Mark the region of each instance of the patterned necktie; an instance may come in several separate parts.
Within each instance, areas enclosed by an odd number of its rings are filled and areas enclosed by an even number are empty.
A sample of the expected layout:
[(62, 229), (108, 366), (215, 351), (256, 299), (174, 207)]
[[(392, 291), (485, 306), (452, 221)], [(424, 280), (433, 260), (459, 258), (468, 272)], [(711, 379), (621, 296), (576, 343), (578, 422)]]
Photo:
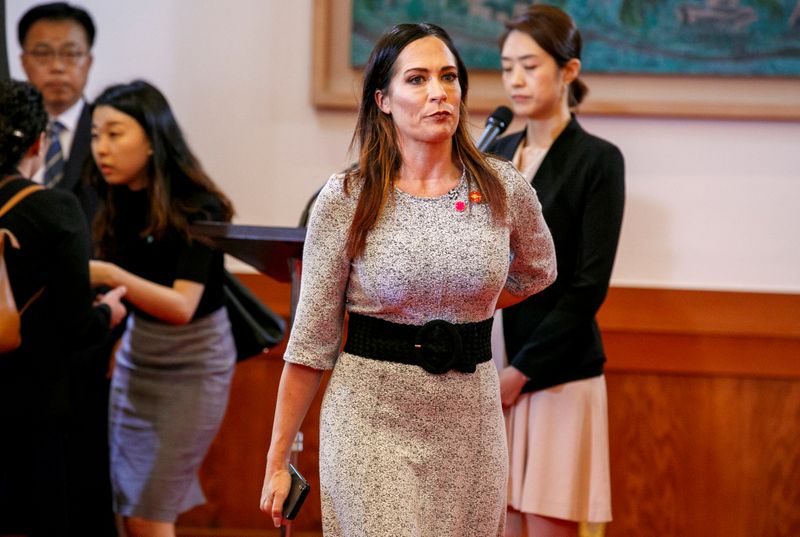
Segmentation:
[(49, 144), (45, 160), (45, 165), (44, 184), (47, 188), (51, 188), (58, 184), (63, 178), (65, 162), (60, 139), (60, 133), (65, 129), (64, 125), (57, 121), (55, 121), (50, 124), (47, 135), (49, 140)]

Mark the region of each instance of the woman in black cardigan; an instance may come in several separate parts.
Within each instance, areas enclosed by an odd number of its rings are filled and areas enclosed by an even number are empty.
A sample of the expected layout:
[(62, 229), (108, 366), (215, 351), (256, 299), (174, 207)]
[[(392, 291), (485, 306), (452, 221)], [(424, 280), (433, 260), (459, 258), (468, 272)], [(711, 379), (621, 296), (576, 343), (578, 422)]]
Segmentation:
[(611, 520), (606, 391), (603, 369), (605, 356), (595, 316), (606, 295), (620, 232), (624, 201), (624, 163), (620, 151), (613, 145), (584, 131), (570, 111), (586, 94), (586, 86), (579, 80), (581, 37), (569, 15), (553, 6), (535, 5), (507, 24), (501, 43), (503, 82), (517, 116), (527, 118), (526, 129), (498, 140), (489, 151), (512, 160), (536, 189), (556, 247), (558, 276), (553, 286), (502, 312), (502, 329), (496, 328), (495, 359), (502, 368), (500, 376), (502, 402), (506, 409), (510, 456), (509, 519), (507, 535), (577, 536), (579, 522), (603, 523)]
[[(68, 464), (67, 451), (75, 448), (75, 430), (69, 425), (70, 409), (68, 394), (85, 349), (101, 344), (108, 336), (110, 327), (121, 321), (126, 310), (120, 301), (126, 289), (120, 288), (110, 291), (94, 307), (89, 276), (90, 237), (80, 205), (72, 193), (62, 190), (41, 189), (24, 198), (0, 219), (0, 241), (11, 233), (19, 245), (18, 250), (7, 241), (4, 254), (16, 306), (24, 311), (21, 317), (21, 346), (0, 356), (0, 430), (3, 436), (0, 442), (0, 534), (23, 534), (33, 537), (46, 537), (83, 534), (86, 525), (73, 510), (74, 505), (69, 501), (76, 484), (75, 467)], [(47, 118), (39, 91), (29, 84), (15, 81), (0, 81), (0, 207), (19, 192), (35, 185), (22, 176), (32, 176), (41, 160), (37, 155)]]

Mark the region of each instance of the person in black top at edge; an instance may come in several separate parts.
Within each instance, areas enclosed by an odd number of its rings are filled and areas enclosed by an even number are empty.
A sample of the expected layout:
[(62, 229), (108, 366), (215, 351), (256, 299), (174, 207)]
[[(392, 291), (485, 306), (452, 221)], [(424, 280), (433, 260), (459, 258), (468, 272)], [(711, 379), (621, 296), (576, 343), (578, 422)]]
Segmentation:
[[(73, 493), (75, 476), (68, 473), (67, 455), (74, 441), (69, 423), (68, 377), (76, 368), (75, 351), (108, 337), (109, 328), (125, 316), (125, 308), (119, 301), (125, 290), (122, 286), (105, 294), (94, 308), (89, 277), (90, 238), (81, 209), (74, 195), (65, 191), (44, 189), (27, 196), (0, 220), (0, 227), (17, 238), (20, 248), (16, 250), (6, 241), (5, 258), (16, 304), (21, 310), (41, 288), (43, 292), (28, 305), (21, 317), (22, 346), (0, 357), (0, 534), (22, 534), (32, 537), (60, 537), (68, 535), (84, 535), (89, 522), (73, 510), (74, 503), (67, 500)], [(46, 118), (40, 93), (30, 84), (13, 81), (1, 81), (0, 91), (0, 207), (20, 190), (35, 184), (21, 177), (34, 173)]]
[[(44, 165), (30, 178), (52, 189), (72, 192), (78, 198), (90, 231), (98, 206), (97, 191), (82, 173), (84, 163), (90, 157), (91, 111), (84, 94), (93, 61), (92, 49), (97, 29), (90, 14), (80, 7), (64, 2), (52, 2), (34, 5), (18, 20), (17, 33), (22, 52), (20, 59), (28, 80), (41, 91), (48, 119), (48, 127), (41, 156)], [(106, 344), (85, 350), (79, 361), (81, 366), (73, 370), (70, 386), (72, 408), (70, 434), (72, 438), (69, 469), (76, 477), (69, 498), (72, 510), (85, 520), (84, 533), (106, 537), (117, 535), (111, 503), (111, 490), (109, 477), (107, 416), (109, 383), (108, 374), (109, 361), (113, 346), (125, 326), (121, 325)], [(56, 141), (61, 150), (61, 163), (57, 155)]]
[(190, 150), (164, 96), (148, 82), (136, 81), (106, 88), (93, 103), (92, 128), (93, 180), (98, 184), (104, 203), (94, 228), (101, 260), (91, 261), (91, 277), (94, 285), (125, 285), (128, 291), (126, 298), (133, 310), (116, 357), (110, 394), (109, 422), (111, 477), (115, 512), (121, 517), (127, 537), (174, 535), (174, 522), (179, 514), (205, 501), (196, 473), (221, 423), (226, 407), (236, 354), (227, 313), (223, 305), (223, 254), (189, 235), (189, 225), (196, 220), (230, 221), (233, 211), (231, 203), (206, 174)]
[(553, 285), (502, 312), (502, 331), (494, 334), (495, 359), (500, 366), (501, 399), (506, 411), (510, 454), (508, 534), (542, 537), (577, 537), (579, 522), (604, 523), (611, 519), (606, 388), (603, 370), (605, 355), (595, 316), (607, 293), (620, 232), (624, 202), (624, 161), (618, 147), (583, 130), (570, 109), (580, 103), (587, 90), (578, 77), (580, 71), (581, 37), (571, 18), (557, 7), (536, 4), (508, 22), (500, 41), (503, 84), (518, 117), (526, 118), (526, 129), (497, 140), (488, 151), (512, 160), (537, 191), (543, 207), (543, 213), (555, 243), (558, 277)]

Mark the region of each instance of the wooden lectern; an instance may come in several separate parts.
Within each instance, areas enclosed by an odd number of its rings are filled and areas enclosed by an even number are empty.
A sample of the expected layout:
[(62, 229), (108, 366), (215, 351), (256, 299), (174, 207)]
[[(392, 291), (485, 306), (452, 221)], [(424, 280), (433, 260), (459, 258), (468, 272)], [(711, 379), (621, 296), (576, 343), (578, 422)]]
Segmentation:
[(302, 253), (306, 232), (305, 228), (287, 227), (248, 226), (214, 222), (198, 222), (190, 226), (190, 234), (206, 241), (216, 248), (246, 263), (262, 273), (280, 282), (291, 282), (291, 320), (293, 320), (299, 294)]

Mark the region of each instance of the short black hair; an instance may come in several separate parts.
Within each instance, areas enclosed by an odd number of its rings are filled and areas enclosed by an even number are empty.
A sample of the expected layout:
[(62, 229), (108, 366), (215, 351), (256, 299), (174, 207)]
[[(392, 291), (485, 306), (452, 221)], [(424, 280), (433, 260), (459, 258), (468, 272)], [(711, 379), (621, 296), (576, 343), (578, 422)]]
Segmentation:
[(18, 26), (18, 40), (21, 47), (24, 47), (24, 43), (28, 33), (32, 25), (40, 20), (59, 21), (71, 20), (82, 26), (86, 34), (90, 50), (94, 42), (96, 30), (92, 19), (87, 11), (79, 7), (71, 5), (65, 2), (54, 2), (35, 6), (26, 12), (19, 21)]
[(40, 92), (30, 83), (12, 80), (0, 81), (0, 169), (5, 173), (13, 173), (13, 169), (44, 130), (47, 123), (47, 117)]

